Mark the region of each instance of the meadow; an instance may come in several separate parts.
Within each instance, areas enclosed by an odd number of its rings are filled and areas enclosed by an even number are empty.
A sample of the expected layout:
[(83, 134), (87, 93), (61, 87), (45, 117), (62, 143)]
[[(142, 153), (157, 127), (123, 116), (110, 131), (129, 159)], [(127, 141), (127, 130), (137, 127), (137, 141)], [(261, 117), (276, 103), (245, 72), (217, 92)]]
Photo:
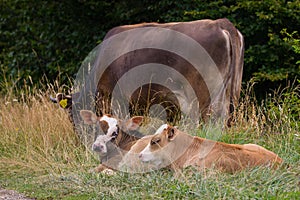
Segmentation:
[[(239, 106), (234, 115), (235, 121), (231, 128), (226, 128), (217, 140), (229, 143), (253, 143), (258, 144), (278, 154), (285, 162), (276, 170), (263, 167), (248, 169), (232, 174), (223, 173), (212, 170), (197, 172), (192, 167), (176, 173), (167, 169), (145, 173), (133, 174), (119, 172), (112, 176), (104, 174), (92, 173), (90, 170), (97, 166), (99, 162), (98, 158), (87, 148), (81, 143), (68, 119), (67, 113), (49, 101), (49, 95), (60, 89), (49, 85), (40, 90), (28, 87), (21, 91), (7, 90), (6, 94), (1, 97), (0, 110), (0, 187), (15, 190), (24, 194), (29, 197), (39, 199), (162, 199), (299, 199), (300, 195), (300, 133), (299, 129), (300, 123), (300, 86), (298, 81), (288, 87), (279, 89), (271, 93), (262, 101), (257, 101), (253, 93), (253, 85), (249, 84), (244, 88)], [(207, 130), (198, 129), (197, 132), (199, 136), (203, 136)]]

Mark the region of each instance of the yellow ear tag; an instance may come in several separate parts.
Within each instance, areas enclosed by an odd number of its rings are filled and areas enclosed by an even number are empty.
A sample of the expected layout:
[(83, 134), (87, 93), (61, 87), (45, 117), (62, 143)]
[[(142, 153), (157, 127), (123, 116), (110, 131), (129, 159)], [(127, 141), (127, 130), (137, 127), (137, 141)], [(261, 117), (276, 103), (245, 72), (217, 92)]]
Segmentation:
[(59, 102), (59, 103), (62, 108), (66, 108), (67, 104), (67, 99), (64, 99)]

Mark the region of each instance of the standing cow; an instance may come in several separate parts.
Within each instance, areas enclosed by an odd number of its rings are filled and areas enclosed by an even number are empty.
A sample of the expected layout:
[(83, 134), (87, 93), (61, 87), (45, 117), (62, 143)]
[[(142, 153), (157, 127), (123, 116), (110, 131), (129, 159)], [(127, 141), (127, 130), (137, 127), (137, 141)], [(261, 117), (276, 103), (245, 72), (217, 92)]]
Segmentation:
[[(187, 22), (167, 23), (163, 24), (155, 23), (145, 23), (134, 25), (117, 26), (108, 32), (101, 45), (92, 52), (79, 73), (81, 80), (74, 84), (80, 87), (74, 99), (67, 98), (67, 102), (73, 101), (73, 119), (76, 125), (80, 119), (77, 111), (81, 109), (89, 109), (94, 108), (100, 116), (115, 109), (113, 102), (117, 102), (120, 109), (127, 106), (130, 113), (141, 114), (147, 113), (152, 105), (159, 104), (165, 109), (169, 121), (176, 120), (176, 114), (183, 112), (200, 118), (205, 121), (209, 119), (218, 120), (216, 119), (228, 120), (238, 101), (240, 94), (243, 66), (244, 48), (243, 36), (228, 19), (218, 19), (216, 20), (202, 20)], [(51, 98), (55, 102), (61, 102), (56, 98)], [(65, 108), (72, 109), (67, 103)], [(121, 99), (126, 102), (123, 107)]]

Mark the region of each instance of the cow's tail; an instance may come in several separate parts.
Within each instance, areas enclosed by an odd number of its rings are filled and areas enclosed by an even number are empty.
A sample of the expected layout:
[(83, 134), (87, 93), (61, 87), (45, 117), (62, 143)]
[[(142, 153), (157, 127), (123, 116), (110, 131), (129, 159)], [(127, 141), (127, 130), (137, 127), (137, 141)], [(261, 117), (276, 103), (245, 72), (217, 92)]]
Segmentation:
[(229, 80), (229, 85), (228, 92), (230, 95), (230, 101), (228, 111), (229, 109), (229, 118), (227, 122), (229, 126), (230, 125), (232, 120), (232, 115), (235, 109), (238, 105), (241, 90), (242, 78), (243, 71), (244, 57), (244, 40), (243, 36), (233, 25), (230, 21), (226, 19), (225, 24), (223, 27), (225, 30), (229, 32), (230, 42), (230, 49), (231, 57), (229, 65), (229, 72), (231, 76), (231, 80)]

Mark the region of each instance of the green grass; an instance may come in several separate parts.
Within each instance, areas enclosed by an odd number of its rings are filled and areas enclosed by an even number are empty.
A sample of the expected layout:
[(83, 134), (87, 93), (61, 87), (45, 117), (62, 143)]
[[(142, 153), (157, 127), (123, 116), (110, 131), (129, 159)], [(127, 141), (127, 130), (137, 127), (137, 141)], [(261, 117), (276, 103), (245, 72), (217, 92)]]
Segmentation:
[(256, 169), (247, 170), (234, 174), (225, 174), (209, 171), (202, 173), (195, 172), (191, 169), (185, 170), (179, 177), (175, 177), (173, 172), (167, 171), (158, 171), (145, 174), (126, 174), (121, 172), (113, 176), (108, 176), (100, 174), (90, 174), (85, 172), (81, 173), (69, 172), (59, 175), (54, 175), (50, 174), (42, 176), (33, 176), (16, 177), (9, 179), (3, 182), (11, 188), (15, 188), (31, 196), (41, 199), (252, 199), (267, 199), (272, 198), (277, 199), (290, 199), (294, 196), (295, 198), (299, 192), (299, 168), (294, 168), (288, 169), (284, 168), (277, 171), (273, 171), (266, 168), (254, 168)]
[[(90, 173), (91, 169), (97, 166), (98, 162), (97, 157), (82, 145), (73, 130), (72, 126), (69, 122), (67, 114), (48, 101), (48, 95), (49, 91), (41, 92), (34, 91), (25, 98), (19, 98), (17, 103), (10, 97), (4, 96), (0, 104), (0, 186), (9, 189), (14, 189), (36, 199), (171, 199), (299, 199), (300, 193), (300, 146), (299, 115), (297, 108), (288, 109), (289, 106), (300, 106), (294, 102), (289, 102), (284, 99), (284, 95), (271, 97), (263, 104), (257, 105), (254, 98), (244, 97), (236, 115), (236, 122), (231, 128), (225, 129), (217, 140), (229, 143), (255, 143), (275, 152), (284, 160), (284, 164), (276, 170), (263, 167), (248, 169), (234, 174), (230, 174), (209, 170), (202, 172), (197, 172), (192, 168), (188, 168), (179, 173), (167, 170), (162, 170), (141, 174), (131, 174), (120, 172), (112, 176), (102, 174)], [(196, 133), (201, 136), (205, 136), (208, 132), (197, 130)], [(299, 93), (299, 86), (294, 90)], [(271, 100), (271, 104), (266, 102)]]

